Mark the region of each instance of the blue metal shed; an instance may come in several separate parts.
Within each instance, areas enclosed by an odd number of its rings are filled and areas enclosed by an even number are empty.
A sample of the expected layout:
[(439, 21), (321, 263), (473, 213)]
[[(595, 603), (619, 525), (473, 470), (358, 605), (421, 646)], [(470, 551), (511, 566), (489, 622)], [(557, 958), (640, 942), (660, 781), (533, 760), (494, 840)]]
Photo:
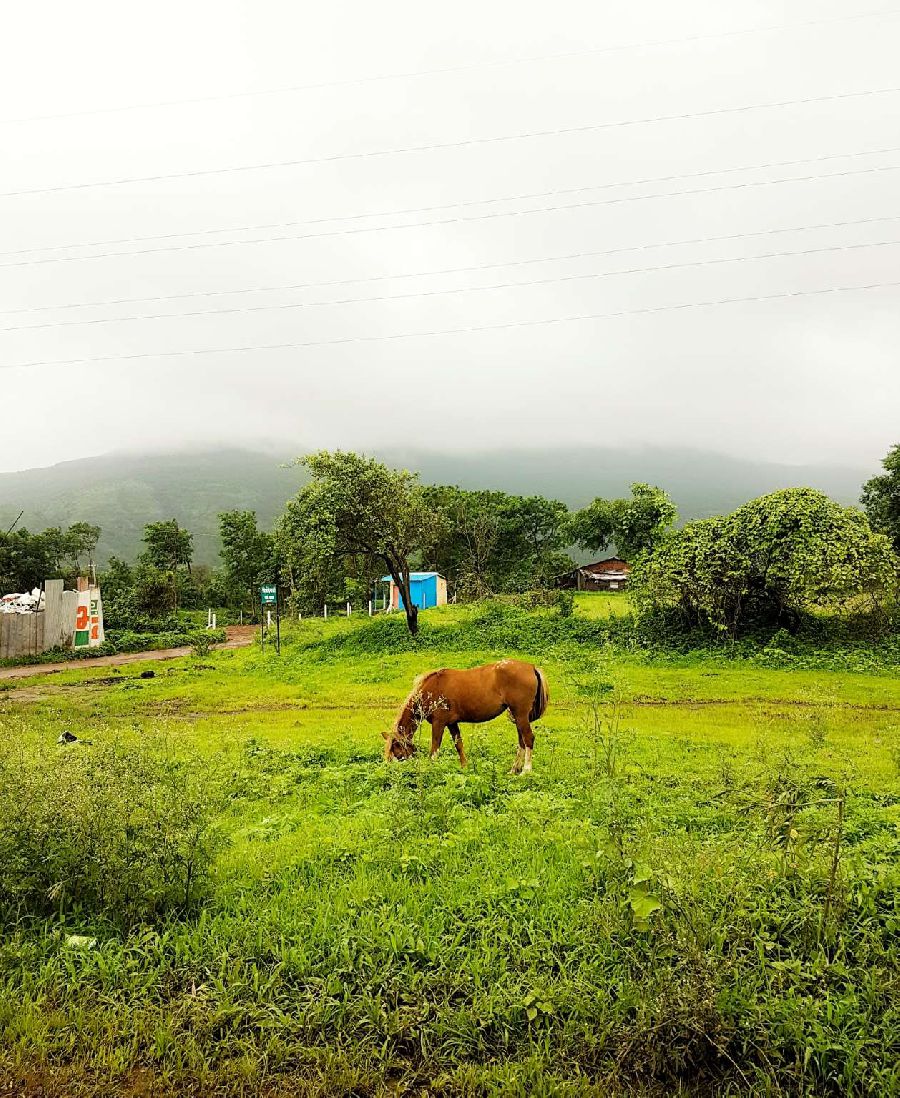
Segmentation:
[[(436, 572), (410, 572), (410, 593), (413, 604), (420, 609), (425, 609), (446, 604), (447, 600), (447, 589), (445, 579)], [(381, 578), (381, 582), (390, 583), (390, 590), (388, 604), (392, 609), (405, 609), (404, 603), (399, 591), (389, 575)]]

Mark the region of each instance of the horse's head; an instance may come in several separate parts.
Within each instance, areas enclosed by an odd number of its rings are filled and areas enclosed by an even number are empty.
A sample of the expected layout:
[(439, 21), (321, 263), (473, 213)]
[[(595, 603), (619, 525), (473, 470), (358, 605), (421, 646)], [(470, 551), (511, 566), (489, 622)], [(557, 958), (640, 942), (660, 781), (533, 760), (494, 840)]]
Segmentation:
[(388, 762), (393, 761), (401, 761), (412, 757), (416, 753), (416, 749), (412, 734), (407, 734), (396, 728), (381, 733), (385, 741), (384, 760)]

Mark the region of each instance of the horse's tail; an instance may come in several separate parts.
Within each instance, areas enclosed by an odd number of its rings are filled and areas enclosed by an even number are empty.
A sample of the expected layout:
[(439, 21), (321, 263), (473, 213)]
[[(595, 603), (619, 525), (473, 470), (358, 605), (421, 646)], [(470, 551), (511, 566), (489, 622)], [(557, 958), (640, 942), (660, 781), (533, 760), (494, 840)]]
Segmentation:
[(535, 721), (542, 717), (546, 710), (549, 700), (549, 692), (544, 674), (540, 669), (535, 668), (535, 675), (537, 682), (534, 700), (529, 715), (529, 721)]

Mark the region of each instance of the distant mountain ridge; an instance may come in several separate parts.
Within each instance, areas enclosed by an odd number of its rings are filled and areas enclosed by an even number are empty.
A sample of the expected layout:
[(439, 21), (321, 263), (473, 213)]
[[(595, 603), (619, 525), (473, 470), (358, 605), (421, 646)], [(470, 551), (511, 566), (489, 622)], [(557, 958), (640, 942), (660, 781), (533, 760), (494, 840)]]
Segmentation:
[[(0, 524), (6, 529), (24, 509), (21, 524), (33, 531), (83, 520), (100, 524), (103, 532), (97, 555), (103, 561), (113, 554), (132, 560), (141, 549), (141, 534), (145, 523), (172, 516), (194, 533), (195, 557), (198, 563), (219, 564), (218, 513), (235, 508), (254, 509), (263, 525), (269, 527), (304, 480), (302, 469), (283, 467), (294, 455), (235, 449), (212, 449), (155, 454), (112, 454), (12, 473), (0, 473)], [(550, 496), (577, 508), (597, 496), (625, 495), (631, 482), (645, 481), (662, 486), (675, 498), (682, 521), (728, 511), (749, 499), (781, 487), (808, 486), (821, 489), (842, 503), (856, 504), (863, 482), (879, 470), (841, 466), (791, 466), (681, 449), (605, 449), (597, 447), (448, 453), (393, 449), (376, 453), (392, 466), (411, 468), (427, 482)]]

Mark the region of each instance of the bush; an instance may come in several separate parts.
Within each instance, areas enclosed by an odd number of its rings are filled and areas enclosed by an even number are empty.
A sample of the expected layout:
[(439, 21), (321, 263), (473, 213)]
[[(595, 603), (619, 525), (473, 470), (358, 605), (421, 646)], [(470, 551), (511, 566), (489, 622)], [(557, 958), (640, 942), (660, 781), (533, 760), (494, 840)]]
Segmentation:
[(571, 617), (574, 612), (574, 592), (569, 590), (546, 588), (541, 588), (514, 594), (497, 596), (497, 600), (507, 605), (527, 610), (554, 609), (563, 617)]
[(800, 630), (804, 617), (819, 611), (864, 612), (884, 618), (896, 596), (899, 563), (886, 536), (873, 533), (863, 513), (841, 506), (813, 489), (785, 489), (746, 503), (730, 515), (691, 522), (637, 560), (631, 579), (632, 598), (640, 616), (668, 610), (679, 615), (684, 629), (713, 629), (733, 639), (757, 628), (786, 628), (793, 634)]
[(224, 786), (215, 776), (170, 755), (165, 746), (139, 749), (118, 744), (95, 746), (82, 741), (36, 754), (12, 747), (0, 750), (0, 915), (5, 918), (78, 912), (126, 925), (192, 909), (207, 891), (212, 861), (223, 840), (215, 819), (224, 803)]

